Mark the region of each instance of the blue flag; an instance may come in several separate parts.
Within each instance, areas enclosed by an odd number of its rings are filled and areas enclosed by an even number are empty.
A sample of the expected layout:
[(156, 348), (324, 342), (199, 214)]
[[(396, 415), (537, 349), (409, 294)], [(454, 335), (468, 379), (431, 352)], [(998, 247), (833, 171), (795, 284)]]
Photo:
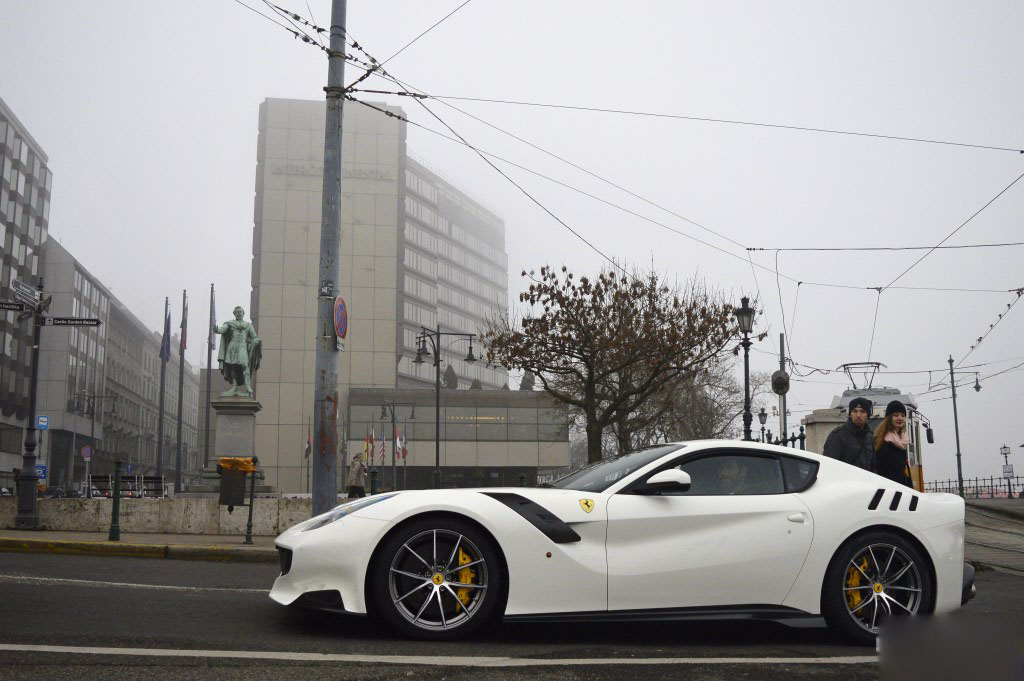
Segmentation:
[(159, 353), (160, 359), (166, 362), (170, 360), (171, 354), (171, 317), (170, 310), (166, 308), (166, 313), (160, 352)]

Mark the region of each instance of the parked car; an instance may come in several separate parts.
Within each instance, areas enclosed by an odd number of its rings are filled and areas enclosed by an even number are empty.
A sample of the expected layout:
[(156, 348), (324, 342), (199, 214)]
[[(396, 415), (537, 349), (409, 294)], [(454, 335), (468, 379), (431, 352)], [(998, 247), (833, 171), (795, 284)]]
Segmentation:
[(377, 612), (398, 633), (430, 641), (466, 636), (494, 617), (510, 621), (677, 619), (740, 616), (773, 619), (822, 615), (831, 627), (857, 643), (874, 644), (880, 624), (888, 618), (946, 613), (962, 607), (974, 594), (974, 569), (963, 561), (965, 501), (952, 494), (923, 494), (851, 465), (813, 453), (752, 442), (702, 441), (661, 445), (602, 461), (540, 488), (442, 489), (379, 494), (342, 505), (291, 528), (276, 539), (282, 569), (269, 595), (276, 603), (321, 607), (351, 613)]
[(9, 488), (5, 487), (0, 487), (0, 497), (11, 496), (13, 496), (13, 493)]
[(63, 498), (67, 496), (63, 487), (57, 486), (50, 486), (45, 488), (44, 496), (47, 498)]

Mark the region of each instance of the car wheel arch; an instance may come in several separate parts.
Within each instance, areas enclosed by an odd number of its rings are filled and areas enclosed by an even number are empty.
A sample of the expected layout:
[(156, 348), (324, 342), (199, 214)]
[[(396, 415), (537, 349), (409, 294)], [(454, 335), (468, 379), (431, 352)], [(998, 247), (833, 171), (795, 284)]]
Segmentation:
[(385, 533), (378, 541), (367, 564), (367, 569), (364, 578), (364, 600), (368, 614), (373, 614), (372, 580), (380, 558), (382, 549), (391, 537), (413, 523), (431, 519), (451, 519), (469, 524), (482, 533), (491, 541), (498, 555), (505, 578), (495, 611), (497, 617), (503, 616), (507, 602), (509, 585), (508, 572), (508, 562), (500, 543), (494, 535), (484, 526), (474, 519), (466, 515), (449, 511), (428, 511), (421, 513), (415, 514), (403, 519)]
[[(875, 532), (888, 532), (896, 535), (908, 542), (923, 556), (932, 585), (937, 584), (936, 570), (931, 555), (920, 541), (910, 532), (897, 526), (883, 523), (879, 523), (862, 528), (853, 533), (845, 539), (837, 546), (830, 559), (822, 579), (820, 590), (820, 598), (824, 608), (824, 601), (827, 584), (826, 580), (832, 566), (845, 546), (855, 540), (864, 535)], [(931, 614), (934, 610), (936, 599), (935, 588), (930, 596), (930, 600), (921, 611), (924, 614)]]

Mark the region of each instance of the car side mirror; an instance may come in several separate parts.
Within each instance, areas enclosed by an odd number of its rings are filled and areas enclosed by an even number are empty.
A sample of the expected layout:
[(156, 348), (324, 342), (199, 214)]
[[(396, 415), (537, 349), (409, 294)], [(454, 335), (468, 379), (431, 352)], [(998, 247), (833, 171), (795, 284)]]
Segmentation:
[(934, 433), (932, 428), (928, 427), (926, 430), (926, 438), (928, 444), (934, 444)]
[(665, 492), (685, 492), (689, 490), (691, 483), (691, 479), (689, 474), (678, 469), (672, 468), (656, 473), (646, 480), (647, 481), (636, 490), (638, 494), (657, 494)]

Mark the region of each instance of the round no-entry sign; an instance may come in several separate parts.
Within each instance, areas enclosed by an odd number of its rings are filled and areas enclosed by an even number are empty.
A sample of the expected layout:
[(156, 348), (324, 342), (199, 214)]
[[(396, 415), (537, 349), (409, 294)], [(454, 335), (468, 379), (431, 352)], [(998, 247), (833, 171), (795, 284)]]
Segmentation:
[(87, 445), (80, 449), (83, 460), (87, 462), (91, 460), (92, 455), (93, 451), (91, 446)]

